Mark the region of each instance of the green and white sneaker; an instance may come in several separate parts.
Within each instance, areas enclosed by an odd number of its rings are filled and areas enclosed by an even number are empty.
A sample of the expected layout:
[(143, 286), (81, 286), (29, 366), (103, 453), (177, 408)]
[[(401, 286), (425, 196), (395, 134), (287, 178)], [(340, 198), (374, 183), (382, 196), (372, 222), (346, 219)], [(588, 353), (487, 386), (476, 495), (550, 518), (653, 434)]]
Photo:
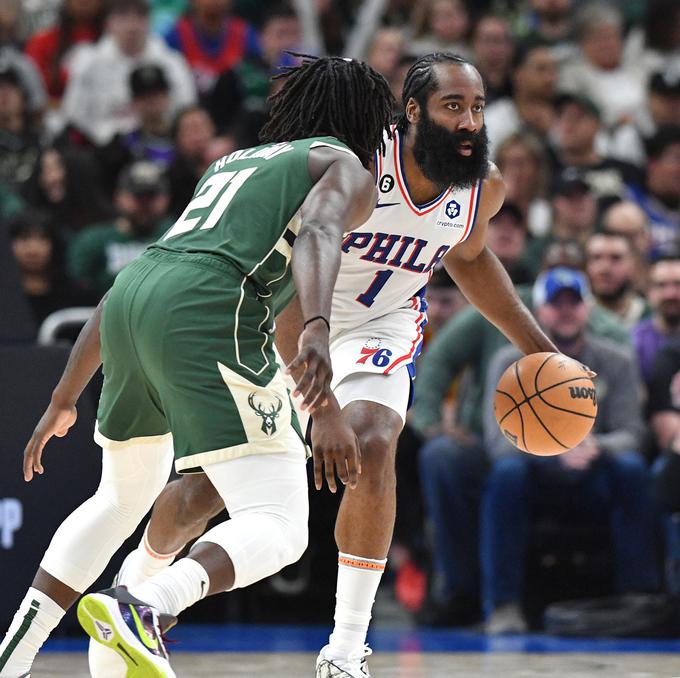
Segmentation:
[(367, 662), (367, 658), (372, 654), (372, 650), (366, 645), (360, 650), (351, 654), (347, 657), (342, 659), (332, 659), (327, 656), (329, 646), (327, 645), (322, 648), (317, 658), (315, 678), (370, 678), (370, 675)]
[(156, 609), (132, 597), (123, 586), (83, 596), (78, 604), (77, 613), (80, 624), (90, 637), (102, 645), (116, 651), (125, 662), (127, 669), (127, 678), (177, 678), (170, 665), (161, 630), (161, 616)]

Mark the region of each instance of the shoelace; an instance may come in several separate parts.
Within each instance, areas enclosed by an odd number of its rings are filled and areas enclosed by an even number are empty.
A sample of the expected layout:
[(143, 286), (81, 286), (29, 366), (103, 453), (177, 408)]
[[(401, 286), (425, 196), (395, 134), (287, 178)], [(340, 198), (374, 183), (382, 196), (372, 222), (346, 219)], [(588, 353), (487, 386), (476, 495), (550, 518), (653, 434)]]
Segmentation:
[(363, 648), (360, 650), (353, 652), (348, 655), (348, 662), (358, 661), (362, 661), (368, 657), (372, 654), (372, 649), (366, 643)]

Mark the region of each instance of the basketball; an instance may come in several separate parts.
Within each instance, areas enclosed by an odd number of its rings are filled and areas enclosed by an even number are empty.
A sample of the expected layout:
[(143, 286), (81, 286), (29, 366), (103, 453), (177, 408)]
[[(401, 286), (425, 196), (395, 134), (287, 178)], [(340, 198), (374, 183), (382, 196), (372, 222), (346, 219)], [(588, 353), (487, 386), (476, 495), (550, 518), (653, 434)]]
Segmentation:
[(594, 423), (597, 412), (597, 401), (596, 392), (587, 367), (575, 360), (559, 353), (543, 352), (528, 355), (511, 364), (502, 375), (497, 385), (494, 400), (495, 417), (504, 436), (518, 448), (532, 454), (544, 456), (560, 454), (578, 445), (589, 433)]

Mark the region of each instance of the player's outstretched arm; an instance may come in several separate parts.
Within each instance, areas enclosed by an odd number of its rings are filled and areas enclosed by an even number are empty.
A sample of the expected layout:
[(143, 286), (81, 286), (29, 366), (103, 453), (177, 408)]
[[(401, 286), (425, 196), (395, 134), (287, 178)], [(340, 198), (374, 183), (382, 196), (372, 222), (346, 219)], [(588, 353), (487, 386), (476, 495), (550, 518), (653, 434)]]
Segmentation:
[(44, 470), (42, 463), (42, 455), (44, 447), (53, 436), (64, 437), (75, 422), (77, 417), (76, 402), (98, 368), (101, 364), (99, 330), (102, 310), (105, 297), (98, 305), (93, 315), (80, 332), (69, 357), (63, 374), (53, 392), (50, 403), (37, 425), (24, 451), (23, 473), (26, 481), (32, 480), (34, 473), (42, 474)]
[(376, 191), (372, 175), (365, 170), (354, 155), (325, 146), (311, 150), (309, 158), (310, 175), (315, 183), (301, 207), (301, 227), (293, 248), (292, 259), (292, 270), (302, 311), (304, 328), (300, 337), (297, 355), (289, 365), (289, 371), (303, 370), (296, 389), (304, 395), (302, 409), (313, 409), (327, 399), (332, 375), (328, 345), (328, 340), (331, 300), (340, 264), (341, 245), (343, 234), (361, 224), (367, 219), (375, 205)]
[(469, 239), (451, 251), (443, 260), (446, 269), (468, 300), (516, 346), (525, 354), (547, 351), (557, 353), (557, 348), (543, 332), (530, 312), (519, 298), (507, 273), (498, 259), (486, 246), (486, 234), (489, 220), (498, 212), (504, 200), (505, 192), (502, 177), (493, 165), (488, 176), (484, 182), (477, 219), (473, 232)]

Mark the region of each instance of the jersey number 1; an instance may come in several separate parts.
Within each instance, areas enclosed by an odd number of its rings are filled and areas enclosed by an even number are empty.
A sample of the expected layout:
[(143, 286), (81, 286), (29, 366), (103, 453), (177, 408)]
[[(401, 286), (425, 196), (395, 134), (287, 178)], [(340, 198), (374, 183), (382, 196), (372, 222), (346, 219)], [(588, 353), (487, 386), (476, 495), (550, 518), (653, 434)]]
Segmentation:
[[(237, 192), (248, 178), (256, 171), (256, 167), (237, 171), (217, 173), (207, 179), (199, 191), (187, 206), (182, 214), (172, 227), (166, 234), (163, 241), (199, 227), (202, 230), (213, 229)], [(188, 216), (198, 210), (202, 211), (196, 216)]]
[(365, 292), (356, 297), (356, 300), (368, 308), (373, 305), (375, 298), (385, 285), (393, 273), (392, 270), (384, 269), (376, 272), (373, 280)]

